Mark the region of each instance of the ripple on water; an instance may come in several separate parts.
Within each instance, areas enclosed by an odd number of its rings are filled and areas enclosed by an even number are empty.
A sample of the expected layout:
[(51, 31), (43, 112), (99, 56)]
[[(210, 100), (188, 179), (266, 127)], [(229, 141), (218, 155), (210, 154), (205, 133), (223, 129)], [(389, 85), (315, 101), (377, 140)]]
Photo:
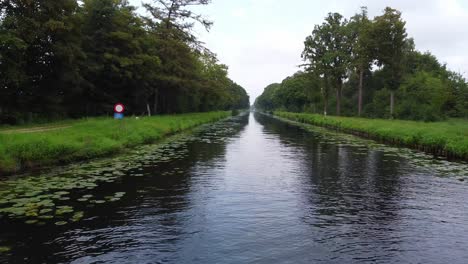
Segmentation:
[(174, 138), (162, 144), (142, 147), (122, 156), (79, 164), (43, 174), (17, 177), (0, 183), (0, 214), (4, 217), (0, 229), (0, 262), (4, 255), (9, 262), (134, 263), (352, 263), (463, 263), (468, 257), (466, 249), (468, 242), (468, 208), (466, 204), (466, 182), (459, 182), (458, 178), (468, 177), (468, 164), (434, 159), (430, 156), (407, 149), (390, 147), (370, 141), (309, 126), (300, 128), (263, 116), (249, 116), (205, 126), (192, 134)]

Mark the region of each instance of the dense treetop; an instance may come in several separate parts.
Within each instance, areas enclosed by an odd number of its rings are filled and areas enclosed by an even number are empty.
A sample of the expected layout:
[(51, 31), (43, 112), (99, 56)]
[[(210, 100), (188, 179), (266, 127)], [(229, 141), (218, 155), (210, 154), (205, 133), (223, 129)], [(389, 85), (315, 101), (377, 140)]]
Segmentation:
[[(348, 19), (337, 13), (330, 13), (321, 25), (316, 25), (311, 35), (306, 37), (302, 57), (304, 61), (303, 70), (277, 84), (269, 85), (255, 103), (256, 108), (268, 111), (283, 110), (298, 112), (327, 113), (338, 115), (343, 114), (348, 116), (359, 115), (370, 117), (387, 117), (430, 121), (451, 117), (459, 117), (468, 118), (468, 84), (461, 74), (450, 71), (429, 52), (422, 53), (416, 50), (413, 39), (407, 36), (405, 24), (399, 11), (388, 7), (384, 10), (383, 14), (372, 19), (367, 16), (367, 10), (364, 6), (360, 13)], [(329, 104), (336, 104), (336, 109), (329, 109)]]
[(208, 0), (156, 0), (145, 6), (149, 12), (149, 17), (140, 17), (126, 0), (30, 0), (5, 0), (0, 2), (0, 123), (18, 123), (45, 119), (104, 115), (112, 113), (112, 104), (120, 102), (127, 106), (128, 114), (149, 114), (190, 112), (223, 109), (244, 108), (249, 106), (249, 98), (244, 89), (227, 77), (227, 66), (219, 63), (215, 55), (205, 48), (192, 33), (193, 24), (199, 23), (208, 28), (213, 23), (190, 11), (190, 6), (209, 4)]

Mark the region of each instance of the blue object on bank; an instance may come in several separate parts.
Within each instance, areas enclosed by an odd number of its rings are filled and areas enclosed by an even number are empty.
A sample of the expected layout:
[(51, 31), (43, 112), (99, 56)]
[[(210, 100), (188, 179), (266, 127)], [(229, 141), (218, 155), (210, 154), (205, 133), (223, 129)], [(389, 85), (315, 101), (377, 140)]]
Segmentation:
[(114, 113), (114, 119), (123, 119), (124, 117), (125, 116), (121, 113)]

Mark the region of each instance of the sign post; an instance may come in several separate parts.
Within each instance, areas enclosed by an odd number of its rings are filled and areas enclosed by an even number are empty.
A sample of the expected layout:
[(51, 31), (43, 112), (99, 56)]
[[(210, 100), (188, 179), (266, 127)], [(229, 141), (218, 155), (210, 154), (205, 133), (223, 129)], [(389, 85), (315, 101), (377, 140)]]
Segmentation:
[(119, 103), (114, 106), (114, 119), (120, 120), (124, 118), (124, 114), (123, 113), (125, 109), (124, 105), (120, 103)]

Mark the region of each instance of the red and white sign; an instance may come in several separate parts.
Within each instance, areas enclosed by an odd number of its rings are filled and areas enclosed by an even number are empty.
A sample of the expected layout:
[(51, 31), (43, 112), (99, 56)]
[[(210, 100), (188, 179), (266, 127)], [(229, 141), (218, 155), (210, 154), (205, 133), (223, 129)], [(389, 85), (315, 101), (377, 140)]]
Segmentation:
[(116, 104), (114, 107), (115, 112), (118, 113), (123, 113), (125, 109), (124, 105), (119, 103), (120, 104)]

